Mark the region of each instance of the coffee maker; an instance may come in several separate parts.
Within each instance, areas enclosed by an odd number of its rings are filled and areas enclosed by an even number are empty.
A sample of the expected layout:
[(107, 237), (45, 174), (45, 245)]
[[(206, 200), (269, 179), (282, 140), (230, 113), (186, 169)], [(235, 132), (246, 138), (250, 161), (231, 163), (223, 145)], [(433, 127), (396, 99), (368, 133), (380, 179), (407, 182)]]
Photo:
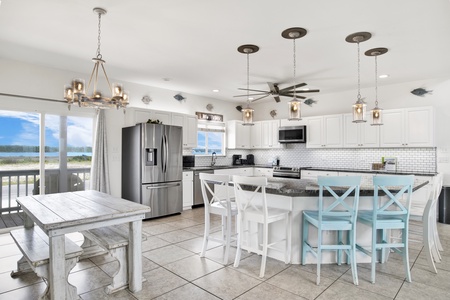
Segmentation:
[(254, 155), (252, 154), (248, 154), (247, 157), (247, 164), (249, 165), (253, 165), (255, 164), (254, 159)]
[(232, 165), (241, 165), (241, 159), (242, 155), (234, 154), (236, 155), (232, 155)]

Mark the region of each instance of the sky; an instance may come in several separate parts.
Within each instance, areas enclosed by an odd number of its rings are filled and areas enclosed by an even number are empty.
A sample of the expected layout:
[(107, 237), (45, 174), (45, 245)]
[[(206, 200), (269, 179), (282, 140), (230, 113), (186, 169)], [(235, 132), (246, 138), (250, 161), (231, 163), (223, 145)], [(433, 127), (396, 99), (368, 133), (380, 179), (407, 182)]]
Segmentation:
[[(39, 146), (39, 130), (40, 122), (38, 113), (30, 113), (10, 111), (4, 111), (0, 110), (0, 145), (14, 145)], [(83, 147), (92, 146), (92, 125), (93, 123), (91, 118), (77, 117), (68, 116), (67, 121), (67, 138), (68, 146)], [(46, 126), (45, 141), (46, 146), (59, 147), (59, 116), (53, 115), (46, 115), (45, 122)]]

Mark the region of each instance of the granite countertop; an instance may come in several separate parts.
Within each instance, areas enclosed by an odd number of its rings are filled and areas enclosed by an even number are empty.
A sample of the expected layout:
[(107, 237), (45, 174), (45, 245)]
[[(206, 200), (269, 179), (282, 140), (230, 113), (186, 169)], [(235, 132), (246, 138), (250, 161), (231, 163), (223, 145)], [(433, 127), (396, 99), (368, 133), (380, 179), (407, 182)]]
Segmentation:
[(201, 166), (189, 167), (185, 167), (184, 166), (183, 171), (188, 171), (207, 170), (228, 169), (243, 168), (253, 167), (262, 168), (268, 168), (272, 169), (274, 167), (267, 165), (217, 165), (213, 166)]
[[(297, 179), (275, 178), (270, 178), (268, 181), (268, 186), (266, 187), (266, 191), (268, 194), (272, 194), (291, 197), (318, 197), (319, 193), (317, 181), (308, 179)], [(360, 191), (360, 196), (373, 196), (373, 186), (361, 186)], [(428, 181), (424, 181), (415, 183), (413, 187), (413, 192), (428, 184)]]
[(334, 168), (314, 167), (305, 167), (301, 169), (307, 170), (326, 171), (344, 172), (365, 173), (387, 174), (404, 175), (428, 176), (432, 177), (437, 175), (437, 172), (418, 172), (396, 171), (374, 170), (361, 169), (341, 168)]

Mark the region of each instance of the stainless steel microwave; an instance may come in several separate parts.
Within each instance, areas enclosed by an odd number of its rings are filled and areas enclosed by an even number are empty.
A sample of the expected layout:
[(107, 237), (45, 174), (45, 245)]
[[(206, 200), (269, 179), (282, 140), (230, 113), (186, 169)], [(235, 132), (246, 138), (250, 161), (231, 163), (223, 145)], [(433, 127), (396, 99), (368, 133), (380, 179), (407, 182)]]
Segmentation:
[(280, 144), (281, 143), (306, 143), (306, 126), (284, 126), (279, 128), (279, 135), (278, 135)]

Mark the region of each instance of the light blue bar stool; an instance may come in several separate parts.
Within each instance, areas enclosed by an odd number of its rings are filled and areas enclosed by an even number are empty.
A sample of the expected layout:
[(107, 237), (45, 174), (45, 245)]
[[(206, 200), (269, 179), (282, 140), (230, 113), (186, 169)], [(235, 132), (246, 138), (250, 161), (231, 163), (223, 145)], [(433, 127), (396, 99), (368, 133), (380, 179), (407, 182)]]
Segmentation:
[[(414, 175), (394, 175), (378, 176), (373, 177), (374, 190), (373, 205), (373, 210), (369, 211), (360, 211), (357, 220), (365, 225), (370, 226), (372, 230), (371, 249), (368, 250), (357, 244), (357, 249), (372, 257), (371, 258), (371, 282), (375, 284), (376, 268), (375, 264), (378, 260), (377, 253), (380, 249), (379, 261), (384, 262), (386, 259), (386, 252), (391, 248), (395, 251), (402, 254), (405, 272), (408, 282), (411, 282), (411, 276), (409, 266), (408, 241), (408, 232), (412, 189), (414, 182)], [(401, 230), (401, 241), (396, 241), (391, 239), (388, 230)]]
[[(356, 221), (359, 199), (361, 176), (318, 176), (319, 194), (318, 211), (303, 211), (302, 255), (301, 256), (302, 265), (305, 265), (307, 253), (310, 252), (317, 258), (317, 277), (316, 282), (318, 286), (320, 282), (320, 271), (322, 251), (327, 250), (332, 250), (337, 251), (337, 263), (341, 265), (342, 249), (347, 255), (347, 262), (350, 260), (354, 284), (358, 286), (358, 280), (356, 262), (356, 250), (355, 246), (356, 236)], [(323, 244), (323, 231), (331, 231), (337, 231), (337, 242), (334, 244)], [(309, 236), (309, 225), (316, 227), (318, 235), (317, 242), (317, 247), (313, 247), (308, 240)], [(344, 243), (343, 236), (343, 231), (348, 233), (347, 242)], [(323, 195), (326, 190), (331, 196)]]

